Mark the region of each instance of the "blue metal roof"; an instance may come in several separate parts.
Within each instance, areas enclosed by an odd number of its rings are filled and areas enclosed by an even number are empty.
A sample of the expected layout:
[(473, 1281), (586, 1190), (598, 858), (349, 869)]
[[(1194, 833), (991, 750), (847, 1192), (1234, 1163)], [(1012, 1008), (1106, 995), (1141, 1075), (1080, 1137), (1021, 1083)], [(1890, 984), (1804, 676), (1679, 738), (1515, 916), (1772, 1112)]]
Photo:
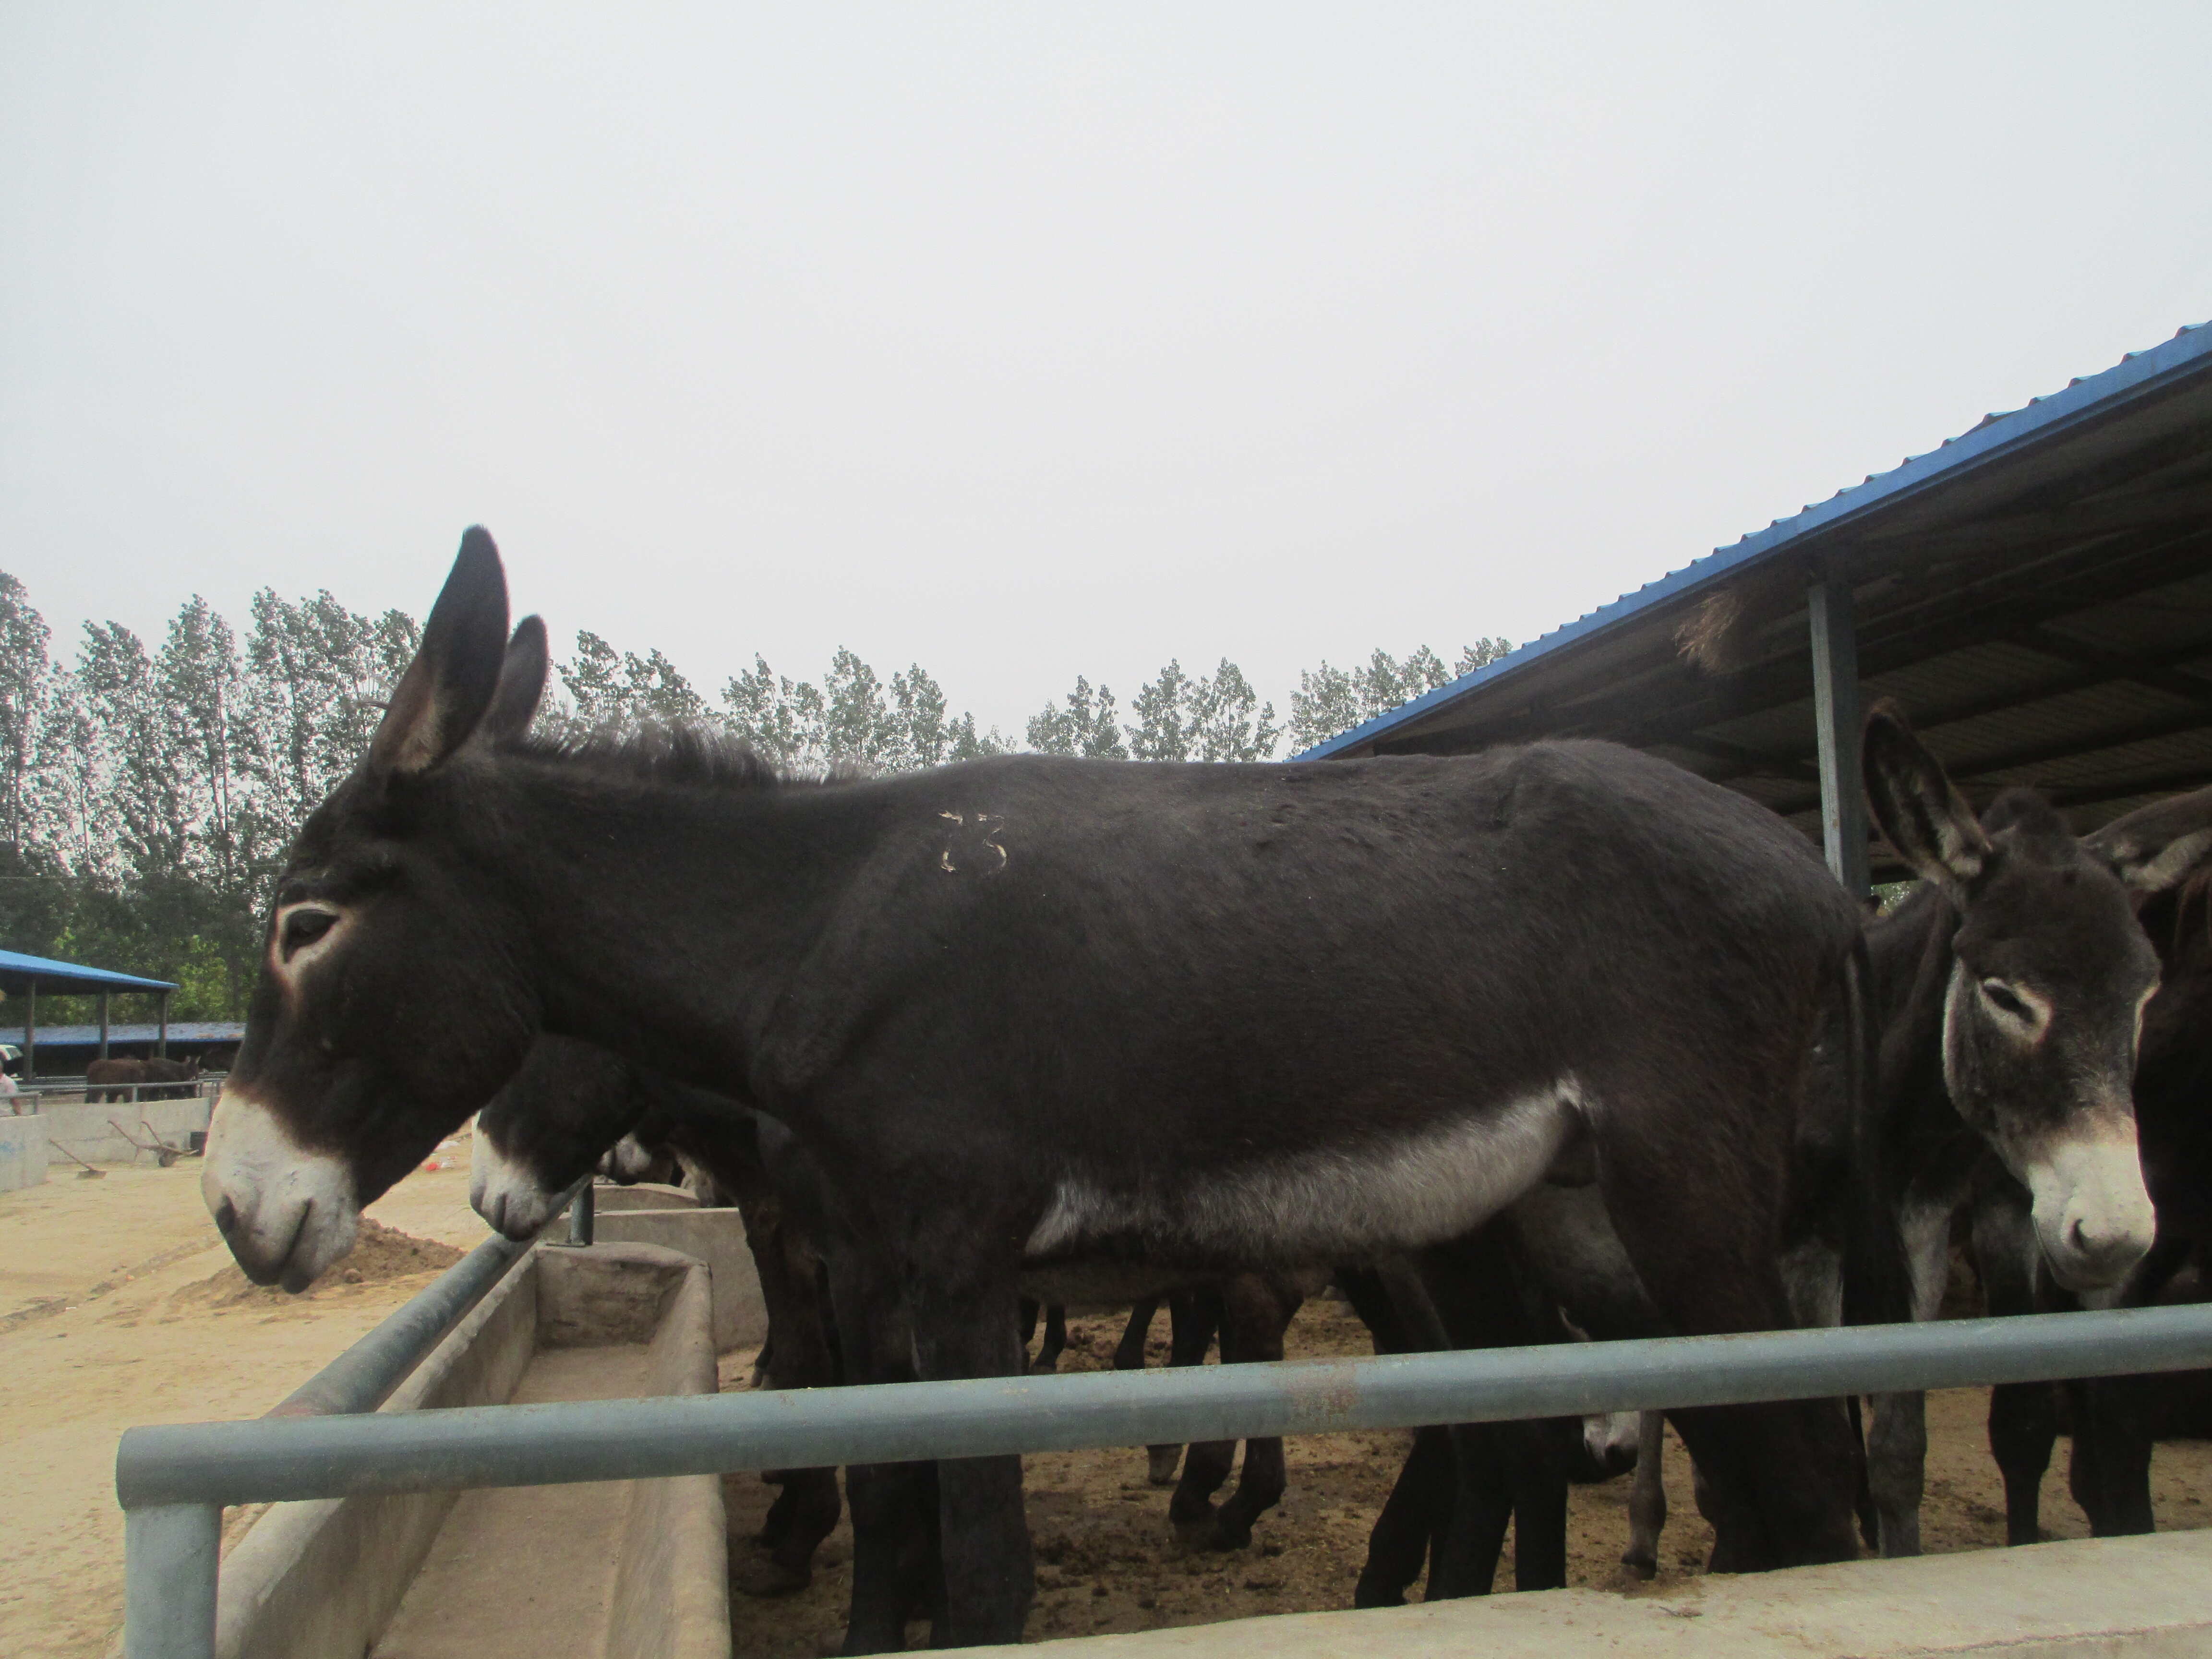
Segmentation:
[(2108, 371), (2081, 378), (2020, 410), (1990, 415), (1971, 430), (1904, 463), (1706, 556), (1547, 634), (1484, 667), (1301, 752), (1295, 759), (1318, 760), (1358, 748), (1480, 690), (1505, 680), (1559, 650), (1616, 629), (1657, 604), (1682, 598), (1768, 559), (1815, 532), (1829, 531), (1878, 507), (1888, 507), (1939, 482), (1950, 482), (1977, 468), (2152, 394), (2174, 380), (2212, 368), (2212, 323), (2181, 328), (2172, 338), (2146, 351), (2129, 355)]
[(40, 988), (64, 995), (105, 990), (140, 993), (174, 991), (176, 984), (0, 949), (0, 987), (16, 992), (35, 979)]

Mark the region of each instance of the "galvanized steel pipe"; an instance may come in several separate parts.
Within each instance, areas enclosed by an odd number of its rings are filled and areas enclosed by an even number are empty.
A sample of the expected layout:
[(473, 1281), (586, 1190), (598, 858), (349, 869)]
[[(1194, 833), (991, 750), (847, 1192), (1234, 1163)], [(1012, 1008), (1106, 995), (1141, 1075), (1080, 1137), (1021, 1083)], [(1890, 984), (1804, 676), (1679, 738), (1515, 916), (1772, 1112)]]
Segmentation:
[(497, 1237), (488, 1239), (266, 1414), (270, 1419), (374, 1412), (456, 1323), (483, 1297), (530, 1245)]
[(811, 1467), (1559, 1416), (2212, 1367), (2212, 1304), (1873, 1327), (1163, 1370), (137, 1428), (123, 1436), (116, 1468), (123, 1506), (278, 1501), (352, 1495), (671, 1476), (775, 1467)]

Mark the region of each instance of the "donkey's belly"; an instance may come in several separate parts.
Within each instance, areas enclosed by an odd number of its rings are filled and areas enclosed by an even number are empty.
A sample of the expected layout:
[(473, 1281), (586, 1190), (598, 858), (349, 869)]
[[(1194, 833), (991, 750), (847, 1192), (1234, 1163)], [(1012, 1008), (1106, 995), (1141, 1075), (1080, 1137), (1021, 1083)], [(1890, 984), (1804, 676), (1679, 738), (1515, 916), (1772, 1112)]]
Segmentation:
[(1358, 1261), (1424, 1247), (1467, 1233), (1542, 1178), (1568, 1140), (1583, 1101), (1571, 1077), (1543, 1091), (1399, 1137), (1265, 1156), (1207, 1172), (1115, 1186), (1086, 1174), (1063, 1176), (1024, 1249), (1033, 1261), (1091, 1255), (1213, 1266)]

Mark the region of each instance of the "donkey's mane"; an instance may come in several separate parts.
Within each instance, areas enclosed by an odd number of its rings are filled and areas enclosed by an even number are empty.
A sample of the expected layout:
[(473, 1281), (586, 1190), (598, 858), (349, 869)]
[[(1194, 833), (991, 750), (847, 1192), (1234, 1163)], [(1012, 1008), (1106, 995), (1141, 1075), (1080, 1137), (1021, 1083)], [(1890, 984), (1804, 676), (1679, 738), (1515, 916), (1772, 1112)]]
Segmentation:
[(2063, 815), (2043, 794), (2031, 788), (2015, 787), (2005, 789), (1994, 799), (1980, 817), (1981, 827), (1992, 835), (2011, 829), (2027, 839), (2072, 844), (2074, 837)]
[(507, 747), (507, 751), (615, 779), (664, 785), (748, 790), (842, 782), (861, 775), (851, 770), (834, 768), (824, 775), (783, 769), (737, 738), (688, 724), (648, 725), (628, 732), (604, 729), (552, 737), (529, 736)]

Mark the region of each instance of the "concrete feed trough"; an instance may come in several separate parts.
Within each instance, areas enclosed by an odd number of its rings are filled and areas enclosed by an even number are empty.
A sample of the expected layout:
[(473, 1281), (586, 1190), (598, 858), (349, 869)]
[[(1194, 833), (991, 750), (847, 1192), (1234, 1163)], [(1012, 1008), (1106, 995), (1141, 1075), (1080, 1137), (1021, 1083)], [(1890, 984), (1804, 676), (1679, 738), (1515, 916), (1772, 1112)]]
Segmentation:
[[(717, 1477), (697, 1477), (339, 1499), (274, 1505), (222, 1562), (216, 1650), (222, 1659), (475, 1659), (489, 1653), (528, 1652), (538, 1659), (720, 1659), (730, 1654), (724, 1510)], [(579, 1250), (539, 1246), (516, 1265), (382, 1407), (386, 1412), (714, 1392), (716, 1381), (709, 1270), (696, 1258), (651, 1244), (607, 1243)]]

